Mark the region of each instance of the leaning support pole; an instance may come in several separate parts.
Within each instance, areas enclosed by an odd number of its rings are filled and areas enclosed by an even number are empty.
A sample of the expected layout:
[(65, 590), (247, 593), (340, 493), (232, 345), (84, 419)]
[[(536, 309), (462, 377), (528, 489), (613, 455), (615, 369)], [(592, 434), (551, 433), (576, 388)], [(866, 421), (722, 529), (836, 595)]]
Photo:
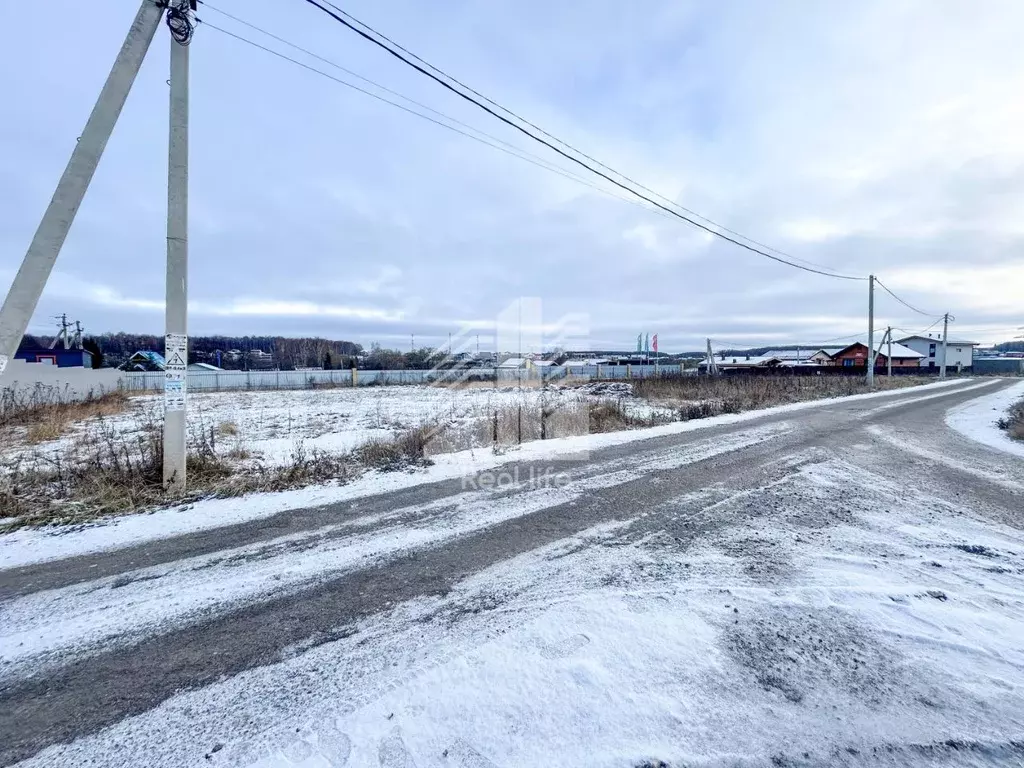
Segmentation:
[(0, 310), (0, 375), (19, 346), (90, 183), (160, 22), (163, 8), (153, 0), (144, 0), (135, 18), (80, 137)]
[(892, 376), (892, 328), (891, 326), (887, 328), (885, 337), (887, 344), (887, 376), (891, 378)]
[(181, 42), (172, 37), (170, 57), (170, 98), (167, 233), (165, 372), (163, 453), (163, 481), (165, 489), (171, 495), (181, 494), (186, 488), (186, 425), (188, 348), (187, 335), (188, 261), (188, 141), (189, 117), (189, 41)]

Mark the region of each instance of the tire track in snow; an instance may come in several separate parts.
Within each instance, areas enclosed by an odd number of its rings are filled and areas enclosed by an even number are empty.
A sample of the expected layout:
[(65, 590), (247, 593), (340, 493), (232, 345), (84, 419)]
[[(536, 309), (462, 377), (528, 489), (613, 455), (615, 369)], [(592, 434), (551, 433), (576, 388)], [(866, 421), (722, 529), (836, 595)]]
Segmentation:
[(574, 480), (564, 487), (534, 487), (536, 479), (508, 488), (467, 492), (416, 507), (408, 507), (247, 546), (20, 597), (0, 605), (0, 682), (39, 672), (194, 621), (203, 620), (247, 604), (292, 594), (371, 565), (376, 566), (414, 551), (442, 546), (449, 541), (546, 509), (578, 501), (587, 494), (636, 481), (651, 472), (668, 471), (790, 434), (794, 429), (785, 421), (673, 449), (601, 464), (602, 471)]

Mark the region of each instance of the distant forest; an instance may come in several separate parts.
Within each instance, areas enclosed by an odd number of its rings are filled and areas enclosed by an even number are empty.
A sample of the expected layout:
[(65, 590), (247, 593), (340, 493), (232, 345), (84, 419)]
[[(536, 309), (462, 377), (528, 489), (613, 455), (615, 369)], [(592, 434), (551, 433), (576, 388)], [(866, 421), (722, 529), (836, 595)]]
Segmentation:
[[(269, 368), (293, 369), (297, 367), (315, 367), (348, 368), (354, 356), (362, 354), (362, 346), (353, 342), (311, 338), (293, 338), (266, 336), (189, 336), (189, 363), (204, 362), (217, 364), (226, 369)], [(82, 345), (94, 353), (100, 352), (103, 367), (118, 367), (137, 351), (164, 352), (164, 339), (162, 335), (116, 333), (86, 336)], [(48, 346), (53, 340), (52, 336), (25, 336), (21, 346)], [(234, 349), (242, 354), (229, 355)]]

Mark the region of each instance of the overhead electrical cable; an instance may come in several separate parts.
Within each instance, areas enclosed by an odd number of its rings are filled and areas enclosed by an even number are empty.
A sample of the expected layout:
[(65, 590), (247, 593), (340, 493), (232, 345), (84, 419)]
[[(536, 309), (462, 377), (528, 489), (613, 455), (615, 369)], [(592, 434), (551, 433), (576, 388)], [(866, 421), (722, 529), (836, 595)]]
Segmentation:
[[(380, 96), (296, 59), (224, 28), (203, 20), (204, 26), (280, 58), (363, 94), (475, 141), (493, 148), (574, 181), (614, 198), (657, 214), (666, 215), (657, 210), (598, 186), (587, 180), (522, 149), (468, 126), (472, 130), (476, 131), (492, 141), (476, 136), (423, 114), (401, 104)], [(424, 108), (456, 123), (460, 122), (428, 107)], [(419, 103), (403, 97), (412, 103)]]
[(557, 165), (536, 154), (523, 149), (375, 82), (300, 46), (214, 7), (204, 3), (206, 7), (218, 12), (346, 73), (453, 123), (479, 134), (475, 136), (350, 83), (236, 33), (206, 21), (200, 22), (205, 26), (331, 80), (384, 103), (397, 108), (473, 140), (526, 161), (534, 165), (581, 184), (608, 196), (668, 219), (673, 217), (658, 208), (652, 208), (631, 197), (627, 197), (597, 185), (583, 177)]
[(881, 282), (876, 276), (875, 281), (884, 291), (901, 304), (914, 312), (930, 318), (937, 317), (941, 319), (943, 315), (938, 315), (921, 310), (911, 305), (896, 294)]
[(805, 263), (813, 267), (822, 267), (822, 265), (800, 258), (729, 228), (653, 190), (549, 132), (521, 115), (474, 89), (470, 86), (427, 61), (379, 31), (344, 10), (329, 0), (321, 0), (322, 3), (356, 24), (385, 41), (443, 77), (535, 130), (566, 148), (669, 204), (725, 232), (740, 238), (759, 247), (793, 260)]
[[(405, 49), (392, 42), (378, 33), (364, 31), (340, 14), (344, 14), (360, 25), (369, 28), (332, 4), (329, 9), (315, 0), (303, 0), (339, 23), (468, 102), (475, 105), (495, 118), (592, 173), (678, 218), (723, 240), (782, 264), (813, 273), (838, 279), (863, 280), (868, 278), (847, 275), (803, 265), (741, 241), (662, 204), (593, 166), (531, 131), (438, 76), (402, 53)], [(611, 171), (620, 177), (627, 178), (617, 171)], [(418, 61), (424, 61), (418, 57), (413, 57)], [(454, 78), (443, 75), (455, 82)]]

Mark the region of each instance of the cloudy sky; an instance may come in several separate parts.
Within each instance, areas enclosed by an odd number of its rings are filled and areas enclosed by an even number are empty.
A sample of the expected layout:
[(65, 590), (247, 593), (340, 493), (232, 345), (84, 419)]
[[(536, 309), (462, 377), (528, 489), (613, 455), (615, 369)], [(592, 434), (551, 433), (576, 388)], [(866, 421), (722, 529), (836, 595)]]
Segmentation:
[[(1024, 4), (1014, 0), (761, 1), (457, 0), (438, 2), (347, 0), (342, 7), (428, 60), (583, 151), (685, 207), (794, 256), (852, 276), (874, 273), (909, 303), (929, 313), (953, 312), (955, 335), (986, 341), (1010, 339), (1024, 322), (1024, 68), (1019, 43)], [(314, 335), (401, 347), (446, 341), (449, 333), (481, 333), (484, 347), (501, 312), (519, 297), (539, 297), (545, 326), (575, 317), (570, 347), (630, 348), (639, 332), (659, 333), (663, 351), (698, 348), (706, 336), (731, 343), (820, 342), (866, 331), (867, 285), (798, 271), (718, 240), (680, 221), (619, 199), (621, 190), (590, 176), (605, 194), (422, 120), (201, 25), (192, 47), (190, 333)], [(29, 329), (45, 333), (56, 313), (66, 312), (92, 331), (163, 332), (166, 184), (168, 33), (161, 27)], [(0, 121), (0, 291), (9, 285), (138, 5), (137, 0), (55, 0), (5, 7), (5, 120)], [(300, 0), (213, 0), (213, 4), (388, 87), (576, 173), (582, 171), (412, 71)], [(878, 295), (878, 324), (919, 331), (935, 321)], [(205, 7), (199, 17), (357, 82)]]

